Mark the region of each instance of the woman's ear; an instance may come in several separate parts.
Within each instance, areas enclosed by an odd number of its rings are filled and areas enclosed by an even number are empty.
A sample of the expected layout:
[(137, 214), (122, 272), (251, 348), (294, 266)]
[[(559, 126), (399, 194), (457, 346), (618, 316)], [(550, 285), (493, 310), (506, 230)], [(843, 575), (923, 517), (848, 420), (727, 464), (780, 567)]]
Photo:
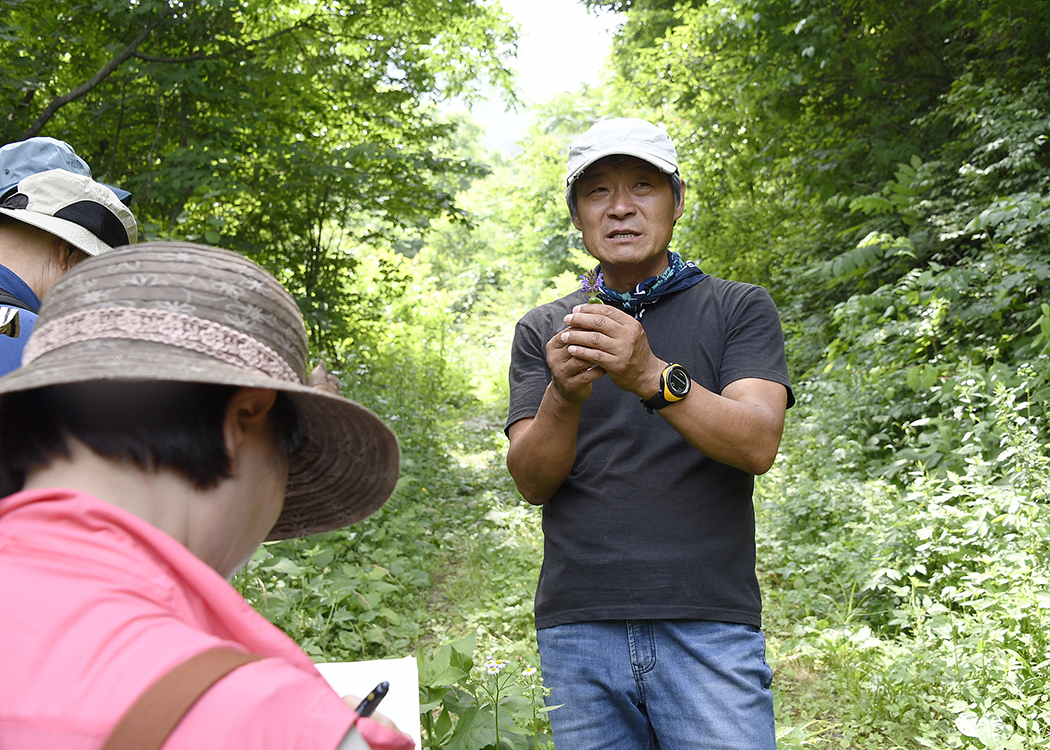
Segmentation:
[(62, 240), (62, 246), (60, 252), (60, 267), (63, 273), (65, 273), (84, 260), (90, 257), (87, 253), (80, 249), (75, 247), (67, 241)]
[(236, 390), (227, 404), (223, 422), (223, 437), (229, 457), (235, 464), (237, 454), (246, 440), (257, 437), (260, 432), (270, 433), (270, 413), (276, 400), (276, 390), (250, 387), (243, 387)]

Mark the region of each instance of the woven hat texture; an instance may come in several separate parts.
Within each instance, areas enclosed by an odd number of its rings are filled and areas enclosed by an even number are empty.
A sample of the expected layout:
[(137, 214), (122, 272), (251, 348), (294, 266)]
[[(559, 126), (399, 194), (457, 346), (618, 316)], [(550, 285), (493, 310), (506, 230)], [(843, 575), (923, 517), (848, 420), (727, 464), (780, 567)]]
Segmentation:
[(370, 410), (346, 398), (306, 385), (307, 337), (302, 317), (292, 297), (268, 272), (238, 253), (192, 243), (150, 242), (126, 247), (83, 261), (61, 278), (48, 295), (23, 356), (23, 367), (0, 379), (0, 394), (54, 385), (100, 380), (177, 381), (271, 388), (287, 393), (296, 408), (303, 441), (289, 461), (289, 477), (284, 508), (268, 539), (293, 538), (344, 527), (377, 511), (393, 492), (399, 473), (399, 447), (393, 432)]

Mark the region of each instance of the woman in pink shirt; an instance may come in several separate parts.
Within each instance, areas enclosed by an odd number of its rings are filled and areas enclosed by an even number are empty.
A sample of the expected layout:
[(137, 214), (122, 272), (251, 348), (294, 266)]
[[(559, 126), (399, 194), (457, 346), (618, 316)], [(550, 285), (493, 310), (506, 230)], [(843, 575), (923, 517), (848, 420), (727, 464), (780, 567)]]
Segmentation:
[(150, 687), (192, 658), (221, 648), (256, 658), (219, 677), (180, 717), (162, 746), (170, 750), (292, 748), (327, 750), (356, 747), (412, 748), (411, 738), (357, 714), (333, 692), (298, 646), (248, 606), (227, 581), (263, 541), (315, 534), (355, 523), (383, 505), (396, 484), (400, 457), (395, 436), (374, 414), (342, 396), (322, 367), (306, 378), (306, 335), (296, 303), (271, 275), (236, 253), (185, 243), (145, 243), (86, 260), (63, 278), (48, 297), (19, 369), (0, 380), (0, 746), (6, 750), (98, 750), (122, 720), (140, 716), (135, 701), (164, 692)]

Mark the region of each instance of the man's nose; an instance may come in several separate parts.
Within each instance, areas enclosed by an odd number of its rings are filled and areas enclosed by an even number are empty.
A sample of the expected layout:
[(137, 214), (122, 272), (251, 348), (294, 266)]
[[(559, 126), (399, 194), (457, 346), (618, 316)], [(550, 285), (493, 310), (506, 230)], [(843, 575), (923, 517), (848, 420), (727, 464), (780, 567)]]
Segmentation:
[(608, 211), (609, 215), (620, 218), (632, 215), (635, 211), (635, 204), (629, 190), (622, 188), (618, 188), (613, 191)]

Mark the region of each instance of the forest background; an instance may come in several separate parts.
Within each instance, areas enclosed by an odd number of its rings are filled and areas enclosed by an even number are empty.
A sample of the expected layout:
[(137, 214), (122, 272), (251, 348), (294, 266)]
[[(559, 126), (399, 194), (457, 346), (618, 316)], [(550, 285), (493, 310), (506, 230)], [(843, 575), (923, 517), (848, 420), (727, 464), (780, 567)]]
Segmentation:
[(537, 512), (519, 499), (503, 468), (507, 354), (514, 321), (531, 306), (572, 291), (590, 263), (563, 205), (564, 152), (569, 140), (599, 118), (627, 114), (659, 121), (675, 139), (689, 192), (672, 246), (712, 274), (764, 285), (780, 307), (796, 394), (776, 467), (758, 481), (759, 560), (781, 747), (920, 748), (1050, 748), (1050, 555), (1047, 406), (1050, 389), (1050, 2), (1046, 0), (589, 0), (590, 9), (624, 12), (604, 84), (564, 95), (531, 110), (533, 124), (514, 159), (485, 151), (478, 126), (445, 105), (497, 89), (512, 102), (515, 28), (496, 3), (475, 0), (66, 0), (4, 0), (0, 6), (0, 139), (47, 135), (73, 143), (101, 179), (132, 189), (142, 237), (199, 241), (240, 251), (273, 271), (299, 300), (314, 351), (340, 378), (346, 394), (378, 412), (400, 435), (404, 465), (397, 493), (380, 513), (348, 530), (263, 547), (236, 582), (251, 602), (320, 661), (420, 654), (426, 747), (544, 747), (545, 741), (530, 600), (541, 555)]

